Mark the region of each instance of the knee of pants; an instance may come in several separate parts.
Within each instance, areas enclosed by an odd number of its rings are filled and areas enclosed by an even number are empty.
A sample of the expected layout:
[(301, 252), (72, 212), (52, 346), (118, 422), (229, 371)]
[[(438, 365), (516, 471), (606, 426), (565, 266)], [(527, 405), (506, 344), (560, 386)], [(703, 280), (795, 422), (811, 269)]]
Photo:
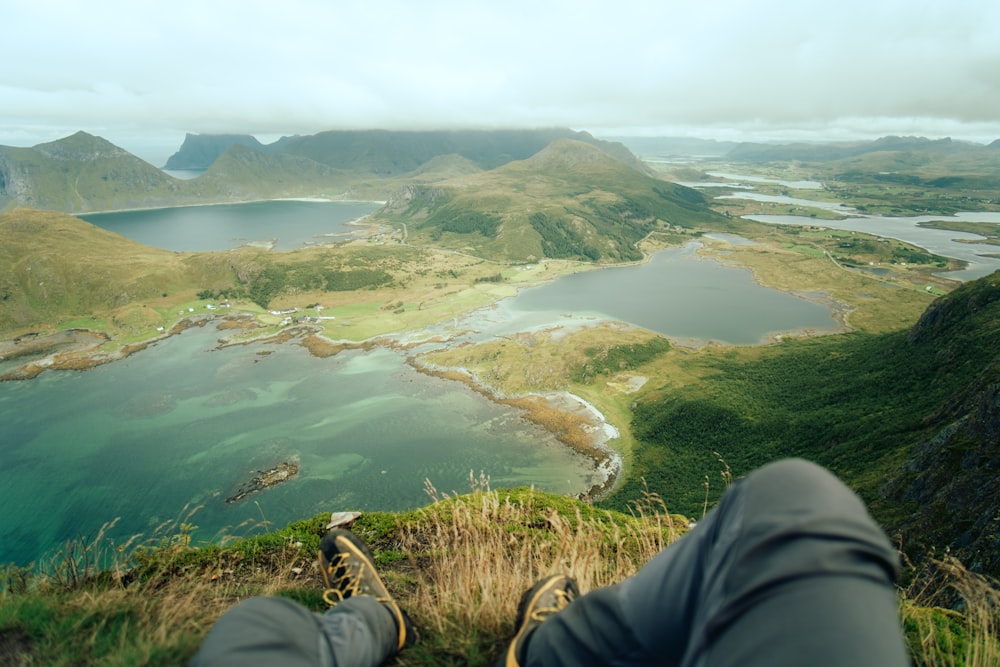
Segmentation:
[(239, 665), (243, 667), (256, 664), (311, 665), (320, 664), (320, 626), (313, 613), (288, 599), (271, 597), (257, 597), (246, 600), (227, 612), (216, 622), (191, 665)]
[(892, 580), (898, 572), (898, 555), (859, 497), (831, 473), (818, 465), (799, 459), (789, 459), (767, 465), (750, 474), (745, 481), (742, 537), (731, 575), (737, 577), (773, 567), (788, 576), (829, 572), (844, 569), (857, 572), (875, 566), (870, 576)]

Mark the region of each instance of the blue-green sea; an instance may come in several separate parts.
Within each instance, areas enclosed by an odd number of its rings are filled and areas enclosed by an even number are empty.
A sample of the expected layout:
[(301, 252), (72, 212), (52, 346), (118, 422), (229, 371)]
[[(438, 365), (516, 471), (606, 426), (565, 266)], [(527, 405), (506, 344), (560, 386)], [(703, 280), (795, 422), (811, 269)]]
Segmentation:
[[(469, 472), (490, 474), (494, 486), (532, 485), (558, 493), (578, 493), (596, 482), (592, 462), (557, 442), (548, 432), (524, 420), (519, 411), (489, 401), (460, 383), (427, 376), (408, 367), (402, 354), (386, 349), (342, 353), (328, 359), (315, 358), (298, 344), (254, 344), (216, 349), (221, 333), (211, 323), (167, 339), (127, 359), (81, 372), (48, 372), (31, 381), (0, 383), (0, 535), (0, 563), (28, 563), (69, 538), (94, 535), (104, 522), (119, 518), (112, 532), (120, 541), (138, 532), (150, 539), (160, 523), (181, 517), (186, 505), (201, 506), (188, 522), (198, 525), (195, 540), (211, 540), (248, 520), (270, 522), (272, 528), (323, 512), (354, 510), (398, 510), (426, 505), (425, 479), (443, 492), (467, 492)], [(224, 501), (255, 473), (287, 460), (297, 460), (301, 470), (295, 479), (230, 504)]]

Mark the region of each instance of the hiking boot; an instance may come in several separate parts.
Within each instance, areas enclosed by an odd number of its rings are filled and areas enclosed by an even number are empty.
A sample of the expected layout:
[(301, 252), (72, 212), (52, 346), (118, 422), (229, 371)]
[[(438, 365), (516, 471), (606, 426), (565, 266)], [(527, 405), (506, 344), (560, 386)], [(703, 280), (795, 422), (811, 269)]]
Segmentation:
[(501, 667), (519, 667), (526, 664), (526, 648), (531, 633), (550, 616), (562, 610), (574, 599), (579, 596), (579, 590), (574, 579), (566, 575), (558, 574), (542, 579), (523, 595), (519, 604), (516, 624), (518, 628), (516, 635), (511, 641), (503, 659), (497, 664)]
[(373, 597), (390, 611), (398, 630), (397, 651), (416, 642), (417, 636), (416, 630), (409, 618), (396, 603), (376, 571), (373, 554), (363, 540), (348, 530), (334, 529), (323, 538), (319, 548), (318, 559), (325, 588), (323, 598), (331, 606), (354, 595), (365, 595)]

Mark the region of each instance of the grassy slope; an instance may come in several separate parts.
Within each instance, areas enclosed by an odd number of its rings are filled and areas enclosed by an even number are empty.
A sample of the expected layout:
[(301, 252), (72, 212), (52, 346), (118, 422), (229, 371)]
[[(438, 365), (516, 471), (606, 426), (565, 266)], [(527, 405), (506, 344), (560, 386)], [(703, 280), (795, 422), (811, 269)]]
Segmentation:
[(159, 321), (149, 310), (172, 302), (170, 298), (203, 273), (196, 262), (180, 254), (148, 247), (63, 214), (21, 209), (0, 215), (0, 234), (4, 239), (0, 252), (0, 332), (14, 332), (36, 327), (44, 328), (57, 321), (92, 317), (142, 317), (143, 312)]
[(0, 147), (0, 162), (5, 157), (10, 166), (8, 188), (18, 184), (15, 201), (9, 202), (0, 201), (0, 205), (12, 205), (54, 210), (77, 211), (122, 209), (155, 205), (159, 201), (167, 201), (182, 195), (183, 184), (154, 167), (97, 137), (79, 133), (60, 141), (31, 148)]

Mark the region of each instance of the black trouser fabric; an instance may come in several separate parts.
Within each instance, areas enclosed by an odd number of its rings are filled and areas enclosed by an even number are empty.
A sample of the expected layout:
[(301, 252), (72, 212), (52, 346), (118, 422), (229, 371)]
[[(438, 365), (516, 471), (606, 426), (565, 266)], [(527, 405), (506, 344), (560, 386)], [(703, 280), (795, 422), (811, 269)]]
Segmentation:
[(763, 467), (733, 485), (716, 508), (689, 533), (650, 561), (640, 572), (617, 585), (588, 592), (540, 625), (530, 636), (527, 651), (528, 665), (662, 665), (674, 667), (892, 666), (909, 664), (898, 617), (898, 604), (893, 583), (898, 573), (898, 556), (857, 496), (825, 469), (802, 460), (785, 460)]

